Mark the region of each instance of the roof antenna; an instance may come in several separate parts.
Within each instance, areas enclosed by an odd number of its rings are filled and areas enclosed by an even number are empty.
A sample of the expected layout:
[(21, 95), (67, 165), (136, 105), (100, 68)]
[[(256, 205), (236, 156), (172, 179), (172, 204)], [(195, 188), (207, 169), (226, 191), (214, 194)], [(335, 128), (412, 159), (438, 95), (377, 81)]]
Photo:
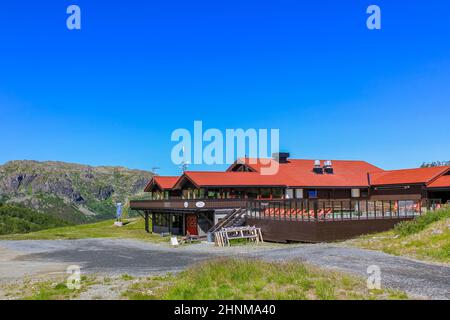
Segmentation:
[(158, 175), (157, 171), (161, 168), (159, 167), (152, 167), (152, 172), (154, 176), (158, 176)]

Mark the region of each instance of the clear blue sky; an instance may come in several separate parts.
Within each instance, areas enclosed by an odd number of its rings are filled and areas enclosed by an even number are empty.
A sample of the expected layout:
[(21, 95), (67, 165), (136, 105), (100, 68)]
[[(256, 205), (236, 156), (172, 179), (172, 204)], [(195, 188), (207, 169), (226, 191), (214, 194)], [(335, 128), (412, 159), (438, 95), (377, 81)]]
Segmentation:
[[(177, 174), (180, 170), (170, 162), (171, 132), (177, 128), (192, 128), (194, 120), (202, 120), (206, 128), (281, 128), (281, 148), (299, 158), (362, 159), (387, 169), (419, 166), (422, 161), (450, 160), (450, 2), (446, 0), (411, 1), (321, 1), (173, 0), (131, 0), (125, 1), (87, 0), (57, 1), (53, 0), (1, 1), (0, 9), (0, 163), (15, 159), (57, 160), (98, 165), (121, 165), (133, 168), (150, 169), (155, 166), (162, 167), (160, 174)], [(366, 7), (376, 3), (382, 8), (382, 31), (369, 31), (366, 27)], [(82, 9), (82, 31), (69, 31), (66, 27), (66, 7), (77, 3)], [(214, 169), (201, 166), (190, 169)]]

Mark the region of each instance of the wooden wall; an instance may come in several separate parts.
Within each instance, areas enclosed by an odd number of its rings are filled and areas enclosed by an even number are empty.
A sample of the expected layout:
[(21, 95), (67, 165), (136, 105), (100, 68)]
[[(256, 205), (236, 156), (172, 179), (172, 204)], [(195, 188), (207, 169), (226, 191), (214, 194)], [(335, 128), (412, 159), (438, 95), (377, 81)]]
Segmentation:
[(279, 220), (275, 220), (253, 219), (249, 218), (246, 223), (251, 226), (256, 226), (262, 229), (263, 236), (265, 241), (282, 242), (324, 242), (349, 239), (360, 235), (390, 230), (400, 221), (411, 220), (411, 218), (395, 218), (360, 220), (338, 221), (316, 222), (287, 221)]

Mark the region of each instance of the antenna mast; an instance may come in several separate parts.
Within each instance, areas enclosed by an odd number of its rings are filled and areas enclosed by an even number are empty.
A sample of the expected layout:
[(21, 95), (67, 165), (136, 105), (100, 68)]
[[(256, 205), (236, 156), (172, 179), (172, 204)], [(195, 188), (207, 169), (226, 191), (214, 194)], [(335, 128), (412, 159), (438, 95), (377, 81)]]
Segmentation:
[(183, 145), (182, 149), (183, 155), (183, 160), (180, 166), (180, 169), (181, 167), (183, 174), (186, 170), (187, 171), (189, 163), (190, 162), (186, 161), (185, 147)]

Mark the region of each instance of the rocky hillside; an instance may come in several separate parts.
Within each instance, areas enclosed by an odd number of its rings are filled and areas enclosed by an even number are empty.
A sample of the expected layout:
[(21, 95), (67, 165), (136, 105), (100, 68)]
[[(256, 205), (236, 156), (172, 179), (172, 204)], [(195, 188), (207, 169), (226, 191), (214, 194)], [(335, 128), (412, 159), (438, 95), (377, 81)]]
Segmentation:
[(142, 192), (146, 184), (151, 178), (151, 172), (129, 169), (121, 167), (93, 167), (85, 165), (57, 162), (17, 161), (12, 161), (0, 166), (0, 202), (18, 204), (61, 219), (73, 223), (80, 223), (114, 217), (115, 213), (115, 202), (125, 202), (131, 196), (135, 196)]

